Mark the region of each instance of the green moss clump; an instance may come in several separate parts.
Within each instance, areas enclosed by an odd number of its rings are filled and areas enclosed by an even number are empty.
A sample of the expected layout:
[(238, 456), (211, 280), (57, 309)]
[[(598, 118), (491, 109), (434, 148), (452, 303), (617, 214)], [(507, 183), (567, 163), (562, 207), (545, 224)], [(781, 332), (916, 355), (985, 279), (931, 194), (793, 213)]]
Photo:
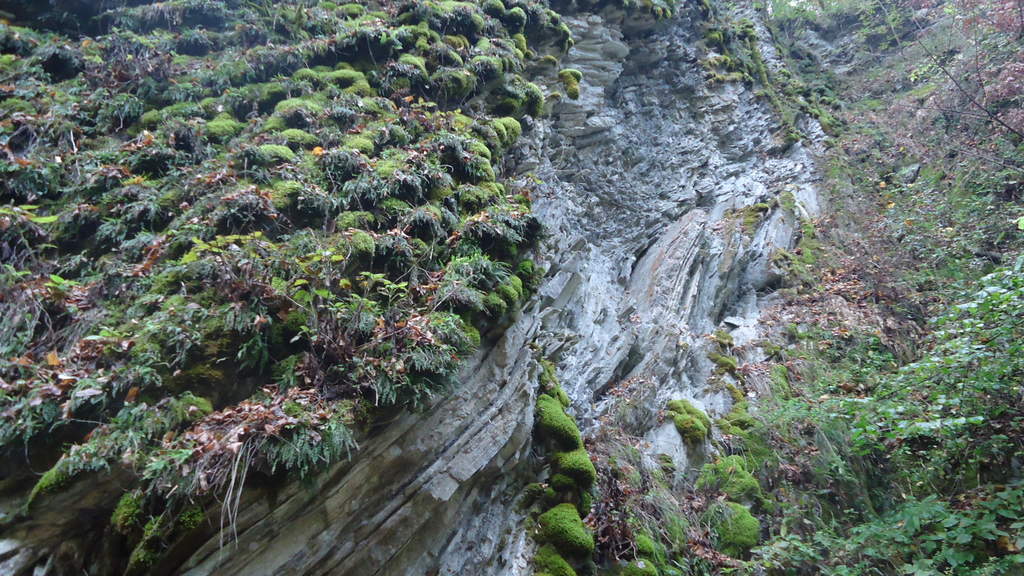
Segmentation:
[(438, 93), (442, 99), (450, 102), (463, 100), (471, 95), (475, 89), (477, 80), (475, 75), (461, 68), (445, 68), (437, 71), (431, 76), (430, 80), (431, 84)]
[(533, 83), (527, 83), (525, 87), (525, 97), (524, 104), (525, 112), (534, 118), (538, 118), (543, 115), (545, 100), (543, 92), (540, 87)]
[(309, 148), (315, 146), (319, 141), (317, 137), (307, 132), (300, 129), (290, 128), (280, 132), (279, 136), (292, 148)]
[(720, 371), (735, 375), (738, 371), (738, 360), (734, 357), (717, 353), (710, 353), (708, 357), (718, 368)]
[(366, 228), (374, 224), (376, 220), (375, 216), (371, 212), (361, 211), (346, 211), (338, 215), (335, 220), (338, 230), (346, 230), (350, 228)]
[(742, 215), (742, 225), (744, 229), (750, 231), (754, 230), (763, 217), (770, 211), (772, 206), (767, 203), (757, 203), (745, 208), (741, 211)]
[(506, 12), (502, 20), (510, 31), (515, 32), (521, 32), (525, 29), (528, 19), (526, 12), (521, 7), (516, 6)]
[(156, 563), (159, 558), (159, 554), (141, 542), (132, 552), (129, 557), (128, 565), (124, 573), (131, 575), (148, 573), (151, 567)]
[(516, 48), (521, 52), (525, 54), (529, 50), (527, 41), (525, 35), (520, 33), (512, 35), (512, 39), (515, 44)]
[(717, 535), (717, 547), (721, 552), (736, 558), (744, 556), (753, 546), (757, 545), (760, 535), (760, 523), (750, 512), (746, 506), (733, 502), (727, 502), (717, 515), (717, 521), (712, 525)]
[(68, 486), (72, 480), (73, 476), (67, 473), (62, 465), (62, 461), (58, 461), (55, 465), (42, 475), (33, 488), (27, 500), (27, 505), (30, 506), (38, 497), (55, 493)]
[(136, 491), (132, 491), (124, 493), (119, 500), (111, 517), (111, 524), (115, 530), (124, 535), (129, 535), (132, 531), (141, 526), (142, 514), (142, 497), (140, 492)]
[(654, 562), (649, 559), (644, 558), (640, 558), (625, 565), (620, 573), (621, 576), (658, 576), (658, 569)]
[(640, 533), (636, 535), (635, 542), (638, 557), (655, 558), (657, 555), (657, 548), (653, 539), (648, 535), (644, 533)]
[(343, 148), (356, 150), (368, 156), (372, 156), (376, 147), (372, 139), (365, 136), (357, 135), (353, 135), (346, 138), (342, 143)]
[(295, 113), (302, 112), (313, 115), (317, 115), (323, 113), (323, 105), (316, 99), (308, 97), (300, 97), (283, 100), (277, 103), (274, 109), (274, 113), (280, 116), (287, 116)]
[(728, 331), (719, 329), (715, 331), (712, 336), (713, 340), (721, 346), (726, 347), (730, 347), (734, 346), (734, 340), (732, 335)]
[(701, 410), (695, 406), (690, 401), (683, 399), (676, 399), (668, 402), (667, 409), (671, 412), (685, 414), (687, 414), (696, 418), (702, 422), (706, 426), (710, 426), (711, 422), (709, 417)]
[(540, 573), (547, 574), (551, 576), (576, 576), (576, 572), (572, 567), (561, 555), (555, 548), (549, 545), (545, 545), (538, 549), (534, 556), (533, 561), (535, 569), (535, 574)]
[(378, 95), (369, 83), (363, 73), (355, 70), (345, 69), (340, 69), (322, 74), (321, 79), (325, 84), (329, 84), (343, 88), (347, 93), (363, 97), (373, 97)]
[(374, 237), (364, 230), (354, 230), (349, 239), (348, 244), (352, 251), (353, 255), (360, 256), (371, 256), (375, 253), (376, 245)]
[(684, 414), (673, 413), (672, 417), (676, 428), (681, 437), (688, 442), (693, 444), (697, 444), (703, 441), (708, 435), (708, 428), (699, 420), (691, 416)]
[(573, 491), (577, 488), (577, 484), (574, 479), (564, 474), (559, 473), (554, 475), (549, 479), (549, 484), (556, 492), (563, 493)]
[(573, 557), (586, 557), (594, 552), (594, 541), (593, 537), (584, 524), (575, 506), (568, 503), (562, 503), (542, 514), (539, 518), (540, 531), (539, 535), (542, 542), (550, 544), (563, 554)]
[(358, 18), (366, 13), (366, 9), (363, 5), (356, 3), (349, 3), (341, 6), (337, 9), (347, 18), (352, 19)]
[(238, 121), (228, 113), (223, 113), (218, 115), (212, 120), (206, 123), (205, 130), (208, 137), (214, 141), (222, 143), (229, 140), (238, 134), (245, 128), (245, 124)]
[(188, 532), (198, 528), (206, 519), (206, 515), (202, 507), (198, 505), (194, 505), (185, 509), (177, 518), (177, 526), (181, 531)]
[(568, 97), (574, 100), (578, 99), (580, 94), (579, 89), (579, 83), (582, 79), (582, 74), (579, 70), (566, 68), (560, 71), (558, 75), (559, 78), (562, 83)]
[(490, 292), (485, 295), (483, 299), (483, 306), (488, 315), (494, 318), (498, 318), (504, 315), (508, 309), (508, 305), (504, 299), (496, 292)]
[(506, 304), (511, 307), (517, 302), (522, 299), (523, 295), (522, 281), (517, 276), (510, 276), (508, 281), (499, 286), (496, 291)]
[(501, 145), (506, 148), (511, 147), (519, 138), (522, 132), (522, 128), (520, 122), (514, 118), (510, 117), (497, 118), (492, 122), (492, 126), (496, 134)]
[(720, 48), (720, 49), (725, 47), (725, 33), (721, 30), (712, 28), (705, 31), (704, 36), (704, 41), (709, 47)]
[(696, 444), (701, 442), (707, 437), (711, 422), (709, 417), (687, 400), (677, 399), (669, 402), (667, 408), (681, 437), (688, 442)]
[(282, 145), (269, 144), (265, 144), (260, 146), (256, 149), (257, 153), (254, 157), (255, 164), (266, 166), (279, 164), (294, 161), (296, 157), (294, 152), (286, 146)]
[(746, 468), (744, 458), (738, 455), (732, 455), (704, 465), (695, 485), (700, 489), (708, 489), (722, 491), (729, 499), (738, 501), (755, 499), (759, 500), (761, 496), (761, 489), (756, 479)]
[(543, 394), (538, 396), (536, 407), (537, 429), (543, 437), (550, 439), (566, 450), (575, 450), (582, 447), (582, 442), (579, 430), (574, 420), (565, 411), (560, 401), (551, 395)]
[(406, 53), (401, 55), (398, 60), (398, 63), (413, 67), (418, 70), (418, 71), (423, 78), (427, 78), (429, 76), (424, 58), (416, 55)]
[(560, 473), (572, 478), (581, 488), (588, 489), (592, 486), (596, 479), (596, 470), (587, 452), (583, 447), (572, 451), (557, 453), (554, 458), (555, 467)]
[(298, 82), (309, 82), (315, 84), (320, 84), (322, 81), (322, 72), (317, 71), (309, 68), (301, 68), (292, 75), (292, 80)]
[(533, 260), (524, 260), (517, 265), (516, 271), (516, 275), (522, 279), (525, 287), (528, 291), (532, 292), (537, 289), (544, 275), (544, 271), (536, 266)]
[(758, 422), (748, 413), (749, 403), (745, 401), (741, 401), (733, 404), (730, 412), (721, 419), (732, 427), (744, 431), (753, 428)]

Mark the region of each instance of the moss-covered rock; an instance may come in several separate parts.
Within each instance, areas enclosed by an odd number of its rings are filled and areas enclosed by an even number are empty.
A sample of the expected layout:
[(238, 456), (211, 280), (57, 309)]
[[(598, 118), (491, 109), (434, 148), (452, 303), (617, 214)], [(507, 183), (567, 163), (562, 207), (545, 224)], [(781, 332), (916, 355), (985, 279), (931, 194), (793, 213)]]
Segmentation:
[(738, 455), (732, 455), (721, 458), (714, 462), (703, 465), (696, 484), (697, 488), (704, 489), (717, 490), (723, 493), (732, 500), (740, 501), (756, 499), (760, 498), (761, 492), (760, 485), (750, 472), (746, 470), (744, 458)]
[(231, 115), (227, 113), (221, 113), (205, 124), (205, 132), (210, 139), (221, 143), (225, 142), (242, 132), (246, 125), (238, 121)]
[(556, 506), (544, 513), (538, 519), (540, 541), (551, 545), (564, 555), (577, 558), (586, 557), (593, 553), (594, 547), (594, 540), (592, 535), (583, 523), (576, 507), (568, 503), (564, 503)]
[(111, 517), (111, 524), (115, 530), (124, 535), (129, 535), (134, 531), (142, 527), (143, 512), (142, 509), (142, 496), (140, 492), (134, 491), (130, 491), (122, 495), (117, 504)]
[(558, 75), (568, 97), (574, 100), (578, 99), (580, 94), (579, 89), (579, 83), (582, 79), (582, 74), (579, 70), (566, 68), (560, 71)]
[(376, 147), (372, 139), (361, 135), (353, 135), (348, 137), (342, 142), (341, 147), (345, 149), (354, 150), (366, 155), (369, 156), (373, 155)]
[(540, 573), (547, 574), (551, 576), (576, 576), (576, 572), (571, 565), (553, 546), (546, 545), (539, 548), (534, 556), (533, 563), (535, 570), (535, 574)]
[(623, 566), (620, 572), (620, 576), (658, 576), (659, 572), (657, 567), (653, 560), (645, 558), (638, 558)]
[(710, 353), (708, 357), (717, 367), (719, 371), (731, 374), (736, 375), (738, 371), (738, 360), (734, 357), (717, 353)]
[(669, 402), (667, 408), (677, 430), (683, 439), (691, 443), (700, 443), (707, 437), (711, 423), (710, 418), (686, 399), (677, 399)]
[(301, 148), (311, 148), (317, 145), (319, 141), (317, 137), (303, 130), (294, 128), (290, 128), (280, 132), (278, 136), (282, 140), (293, 150)]
[(295, 154), (288, 146), (273, 144), (265, 144), (252, 149), (248, 157), (254, 166), (272, 166), (293, 161), (297, 158)]
[(41, 497), (55, 493), (63, 489), (69, 485), (73, 479), (73, 475), (69, 474), (66, 469), (62, 464), (62, 461), (58, 461), (55, 465), (42, 475), (32, 489), (27, 500), (27, 506), (31, 506), (35, 502)]
[(570, 450), (575, 450), (582, 447), (580, 432), (574, 420), (567, 414), (561, 402), (553, 396), (546, 394), (540, 394), (537, 400), (536, 409), (537, 429), (542, 436), (551, 440), (563, 449)]
[(553, 458), (556, 469), (562, 474), (572, 478), (582, 489), (589, 489), (593, 484), (596, 479), (596, 470), (586, 450), (581, 448), (572, 451), (557, 453)]
[(717, 536), (717, 548), (722, 552), (737, 559), (746, 555), (752, 547), (756, 546), (760, 538), (760, 523), (751, 513), (746, 506), (733, 502), (727, 502), (714, 512), (715, 520), (712, 527)]

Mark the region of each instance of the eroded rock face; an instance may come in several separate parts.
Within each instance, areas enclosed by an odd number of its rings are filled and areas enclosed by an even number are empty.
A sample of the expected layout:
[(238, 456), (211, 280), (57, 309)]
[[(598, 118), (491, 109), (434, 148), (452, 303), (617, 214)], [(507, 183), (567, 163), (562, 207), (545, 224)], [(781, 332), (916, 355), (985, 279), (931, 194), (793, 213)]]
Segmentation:
[[(756, 326), (760, 293), (775, 280), (770, 258), (776, 249), (792, 247), (800, 219), (819, 213), (812, 156), (800, 143), (784, 151), (773, 136), (778, 126), (769, 108), (744, 84), (705, 85), (699, 62), (699, 25), (684, 15), (643, 35), (617, 12), (569, 19), (578, 41), (563, 65), (583, 71), (580, 99), (557, 102), (550, 119), (538, 124), (519, 161), (523, 176), (543, 181), (535, 209), (549, 234), (537, 258), (549, 269), (540, 291), (494, 348), (481, 354), (467, 370), (462, 387), (426, 414), (406, 416), (360, 450), (354, 462), (321, 479), (316, 487), (295, 487), (271, 509), (265, 502), (243, 507), (236, 544), (221, 549), (213, 539), (189, 561), (190, 574), (268, 574), (273, 573), (402, 574), (528, 574), (531, 545), (514, 501), (530, 475), (529, 455), (536, 367), (528, 343), (537, 343), (543, 356), (556, 358), (561, 380), (585, 429), (602, 412), (602, 392), (621, 379), (654, 379), (658, 393), (649, 400), (651, 452), (671, 453), (679, 463), (687, 460), (687, 451), (670, 425), (656, 426), (653, 416), (668, 398), (687, 396), (713, 413), (727, 411), (728, 395), (707, 389), (706, 337), (728, 317), (725, 327), (748, 340)], [(745, 223), (746, 207), (772, 202), (786, 191), (796, 200), (796, 211), (774, 206), (763, 215)]]
[[(784, 150), (773, 135), (778, 127), (766, 103), (744, 84), (706, 85), (700, 63), (699, 24), (686, 14), (651, 29), (627, 21), (618, 12), (568, 18), (577, 41), (563, 65), (583, 71), (580, 100), (556, 102), (550, 118), (538, 123), (519, 153), (520, 178), (543, 181), (534, 208), (549, 234), (536, 258), (548, 271), (540, 290), (496, 344), (478, 353), (464, 372), (460, 388), (425, 413), (404, 415), (364, 444), (352, 460), (309, 482), (274, 491), (248, 488), (223, 534), (211, 528), (206, 542), (176, 553), (174, 570), (196, 575), (321, 574), (528, 574), (532, 544), (515, 501), (535, 472), (530, 455), (538, 356), (553, 358), (585, 434), (605, 407), (604, 392), (623, 379), (654, 381), (656, 393), (645, 399), (648, 449), (695, 465), (701, 454), (689, 454), (670, 424), (657, 425), (656, 414), (669, 398), (688, 397), (714, 415), (728, 410), (728, 394), (708, 389), (707, 334), (720, 327), (731, 330), (739, 344), (754, 338), (762, 295), (778, 280), (771, 254), (793, 246), (801, 218), (819, 213), (812, 156), (800, 143)], [(788, 210), (775, 200), (785, 193), (795, 201)]]

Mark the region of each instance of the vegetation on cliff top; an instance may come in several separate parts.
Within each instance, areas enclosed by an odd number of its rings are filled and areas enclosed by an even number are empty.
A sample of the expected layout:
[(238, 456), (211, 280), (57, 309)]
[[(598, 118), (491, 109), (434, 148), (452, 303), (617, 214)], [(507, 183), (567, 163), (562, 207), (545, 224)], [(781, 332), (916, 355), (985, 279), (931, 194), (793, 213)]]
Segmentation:
[[(0, 440), (6, 471), (50, 469), (32, 491), (28, 510), (88, 472), (122, 468), (146, 487), (146, 498), (113, 514), (121, 529), (137, 524), (135, 508), (154, 518), (177, 513), (188, 498), (221, 492), (238, 472), (302, 476), (348, 455), (365, 429), (390, 408), (418, 409), (449, 386), (462, 361), (536, 285), (538, 272), (522, 253), (539, 235), (526, 191), (505, 182), (505, 154), (544, 109), (545, 94), (527, 77), (542, 53), (558, 53), (572, 42), (568, 29), (548, 5), (534, 1), (337, 3), (174, 0), (170, 2), (34, 3), (0, 25), (0, 408)], [(164, 520), (138, 535), (132, 562), (148, 562), (181, 526)]]
[[(354, 2), (202, 0), (81, 2), (60, 0), (20, 5), (0, 23), (0, 426), (2, 460), (18, 484), (34, 483), (26, 513), (88, 473), (118, 468), (145, 488), (110, 504), (114, 525), (134, 544), (128, 571), (147, 571), (170, 542), (201, 523), (189, 520), (187, 501), (221, 494), (250, 472), (269, 478), (306, 475), (349, 454), (372, 425), (394, 409), (420, 409), (450, 386), (462, 362), (538, 284), (540, 271), (523, 255), (540, 234), (530, 210), (529, 191), (507, 182), (507, 153), (545, 110), (546, 94), (533, 80), (542, 73), (558, 86), (557, 56), (573, 44), (569, 28), (547, 3), (531, 0)], [(558, 461), (562, 472), (587, 486), (594, 478), (577, 433)], [(671, 16), (672, 4), (658, 0), (636, 7), (658, 17)], [(580, 73), (563, 69), (561, 83), (577, 98)], [(16, 471), (50, 469), (40, 479)]]

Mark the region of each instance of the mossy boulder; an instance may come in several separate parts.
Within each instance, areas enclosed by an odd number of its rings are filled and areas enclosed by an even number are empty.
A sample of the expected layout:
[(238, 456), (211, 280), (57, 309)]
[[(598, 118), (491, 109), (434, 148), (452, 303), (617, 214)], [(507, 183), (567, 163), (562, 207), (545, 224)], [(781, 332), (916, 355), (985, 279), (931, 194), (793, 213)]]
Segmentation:
[(453, 102), (464, 100), (472, 94), (476, 87), (477, 80), (475, 75), (466, 70), (459, 68), (444, 68), (437, 71), (431, 76), (430, 81), (433, 88), (442, 100)]
[(372, 156), (376, 147), (372, 138), (361, 135), (350, 135), (341, 144), (342, 148), (357, 151), (367, 156)]
[(522, 127), (519, 121), (511, 117), (503, 117), (493, 120), (492, 126), (496, 134), (501, 145), (506, 148), (511, 147), (518, 140), (522, 133)]
[(561, 553), (568, 556), (578, 558), (586, 557), (593, 553), (595, 544), (592, 535), (583, 523), (576, 507), (569, 503), (561, 503), (539, 516), (539, 537), (542, 542), (552, 545)]
[(733, 558), (740, 558), (746, 555), (752, 547), (756, 546), (760, 537), (760, 523), (751, 513), (748, 507), (734, 502), (727, 502), (714, 512), (712, 527), (717, 536), (717, 549)]

